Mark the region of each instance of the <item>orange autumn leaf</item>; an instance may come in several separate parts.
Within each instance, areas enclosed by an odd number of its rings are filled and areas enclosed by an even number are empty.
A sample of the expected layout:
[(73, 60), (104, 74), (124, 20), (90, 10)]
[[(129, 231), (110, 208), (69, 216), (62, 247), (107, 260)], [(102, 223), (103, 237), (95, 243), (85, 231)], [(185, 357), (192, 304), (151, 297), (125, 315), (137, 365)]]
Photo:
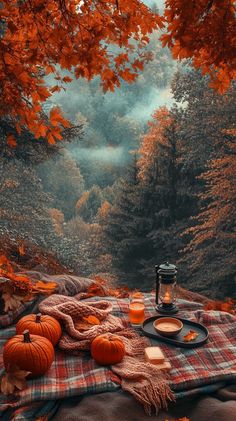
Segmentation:
[(13, 311), (19, 308), (21, 304), (22, 304), (26, 301), (31, 298), (30, 294), (26, 296), (19, 295), (13, 294), (10, 292), (5, 292), (1, 294), (4, 301), (4, 312)]
[[(66, 0), (62, 1), (54, 0), (47, 1), (37, 0), (28, 1), (8, 0), (1, 0), (0, 21), (4, 23), (4, 30), (1, 35), (0, 78), (1, 93), (0, 110), (0, 115), (12, 119), (12, 123), (18, 126), (18, 131), (26, 128), (30, 130), (33, 135), (39, 138), (40, 126), (45, 123), (47, 127), (45, 137), (52, 145), (60, 138), (51, 134), (51, 126), (55, 127), (59, 124), (68, 127), (68, 120), (53, 118), (45, 122), (42, 104), (55, 92), (60, 92), (64, 85), (71, 82), (75, 78), (83, 77), (89, 80), (96, 76), (101, 76), (101, 81), (103, 88), (113, 90), (120, 85), (121, 78), (131, 83), (138, 75), (138, 70), (146, 60), (146, 53), (143, 51), (150, 33), (164, 26), (164, 18), (154, 12), (140, 0), (132, 0), (116, 7), (114, 1), (77, 1)], [(59, 68), (71, 73), (64, 77)], [(46, 78), (50, 73), (52, 83), (49, 84)], [(10, 137), (8, 145), (14, 146), (14, 141)], [(136, 40), (138, 46), (135, 50), (132, 40)], [(110, 45), (118, 47), (112, 50), (106, 47)]]
[(52, 294), (55, 290), (58, 284), (54, 282), (32, 281), (27, 275), (15, 273), (11, 263), (5, 255), (1, 255), (0, 258), (0, 271), (1, 283), (2, 297), (4, 301), (4, 309), (6, 312), (10, 310), (14, 310), (18, 308), (23, 303), (32, 299), (34, 294)]
[(187, 342), (189, 342), (195, 340), (199, 334), (196, 332), (192, 330), (190, 330), (184, 337), (184, 341)]
[(98, 325), (101, 324), (100, 320), (96, 317), (92, 315), (90, 315), (86, 317), (83, 317), (83, 321), (84, 320), (90, 324), (94, 325)]
[(105, 297), (106, 296), (111, 296), (119, 298), (125, 298), (129, 297), (130, 289), (126, 286), (119, 287), (115, 288), (109, 285), (109, 284), (110, 283), (103, 279), (99, 276), (94, 276), (94, 278), (95, 282), (89, 286), (87, 290), (86, 295), (87, 298), (95, 296)]
[(204, 74), (207, 73), (210, 77), (210, 86), (222, 94), (229, 88), (231, 82), (235, 77), (235, 54), (233, 53), (235, 42), (235, 0), (216, 0), (212, 1), (206, 0), (191, 1), (181, 0), (169, 0), (165, 2), (165, 8), (164, 13), (166, 25), (166, 32), (161, 38), (162, 44), (171, 47), (172, 53), (174, 58), (182, 60), (188, 57), (192, 59), (192, 64), (196, 69), (200, 69)]
[(69, 83), (73, 81), (73, 79), (68, 76), (64, 76), (66, 77), (62, 77), (64, 78), (62, 79), (65, 83)]
[(1, 380), (1, 391), (4, 395), (8, 395), (14, 393), (15, 389), (22, 390), (26, 387), (26, 378), (30, 373), (29, 371), (21, 370), (16, 366), (10, 366), (9, 368), (8, 366), (8, 371), (4, 374)]
[(47, 282), (47, 283), (42, 281), (38, 281), (34, 284), (33, 289), (33, 291), (40, 293), (52, 294), (55, 290), (57, 286), (57, 283), (53, 282)]
[(55, 107), (51, 109), (50, 114), (50, 121), (53, 127), (54, 126), (58, 126), (60, 124), (64, 127), (69, 127), (70, 125), (70, 123), (63, 117), (61, 112), (59, 108), (57, 107)]
[(208, 302), (204, 307), (205, 310), (211, 310), (222, 311), (227, 312), (231, 314), (236, 314), (236, 300), (230, 299), (230, 297), (227, 301), (223, 302), (219, 301), (215, 301), (213, 300)]
[(10, 147), (15, 148), (17, 146), (17, 142), (14, 136), (12, 135), (7, 135), (7, 143)]

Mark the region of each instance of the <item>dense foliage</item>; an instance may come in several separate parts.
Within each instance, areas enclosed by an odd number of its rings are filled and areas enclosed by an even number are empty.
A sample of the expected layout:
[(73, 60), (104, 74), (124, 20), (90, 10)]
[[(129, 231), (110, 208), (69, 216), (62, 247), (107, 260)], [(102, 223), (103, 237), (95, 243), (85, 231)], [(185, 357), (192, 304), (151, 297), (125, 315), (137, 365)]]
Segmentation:
[[(149, 41), (148, 34), (159, 27), (163, 27), (163, 19), (154, 13), (139, 0), (117, 2), (113, 1), (100, 2), (73, 0), (60, 1), (56, 0), (7, 1), (3, 0), (1, 4), (0, 15), (0, 47), (1, 53), (0, 60), (1, 116), (9, 115), (15, 123), (18, 134), (25, 126), (34, 134), (35, 138), (47, 137), (49, 144), (62, 139), (61, 127), (68, 127), (69, 123), (63, 117), (59, 109), (55, 108), (51, 110), (49, 121), (45, 121), (42, 117), (42, 103), (56, 91), (60, 91), (63, 85), (72, 81), (71, 77), (67, 76), (63, 77), (58, 70), (57, 65), (72, 72), (76, 78), (84, 77), (90, 80), (96, 75), (100, 75), (103, 87), (111, 90), (120, 85), (120, 78), (130, 82), (134, 80), (147, 57), (141, 53), (142, 48)], [(44, 84), (46, 74), (55, 74), (55, 85), (50, 87)], [(14, 145), (16, 138), (7, 136), (8, 143)], [(132, 38), (138, 44), (138, 48), (134, 49)], [(113, 51), (107, 48), (109, 44), (113, 46)]]
[[(41, 266), (49, 271), (70, 270), (84, 275), (99, 274), (113, 276), (121, 282), (137, 287), (152, 288), (154, 279), (154, 265), (168, 259), (180, 265), (180, 282), (190, 288), (216, 296), (233, 296), (236, 292), (234, 253), (235, 249), (235, 85), (233, 81), (235, 74), (235, 6), (232, 0), (197, 1), (166, 0), (162, 17), (155, 7), (150, 8), (141, 1), (111, 0), (107, 1), (51, 0), (12, 1), (2, 0), (0, 11), (0, 142), (1, 146), (0, 179), (0, 224), (1, 248), (5, 254), (11, 255), (16, 264), (31, 268)], [(171, 53), (174, 59), (189, 59), (172, 77), (177, 65), (170, 57)], [(172, 78), (172, 98), (169, 84)], [(64, 88), (70, 86), (64, 95)]]
[(234, 252), (236, 243), (235, 232), (235, 180), (234, 149), (235, 121), (234, 114), (235, 92), (233, 86), (222, 98), (208, 87), (208, 80), (201, 77), (199, 73), (187, 71), (176, 75), (172, 87), (176, 103), (170, 111), (164, 108), (157, 110), (153, 115), (153, 119), (149, 124), (149, 131), (143, 136), (139, 152), (139, 161), (133, 164), (132, 173), (139, 170), (139, 177), (130, 177), (130, 170), (121, 184), (113, 206), (110, 211), (108, 222), (104, 229), (110, 241), (109, 249), (112, 250), (114, 263), (122, 278), (129, 279), (133, 286), (140, 282), (149, 289), (154, 277), (153, 270), (155, 263), (168, 259), (180, 262), (180, 279), (183, 284), (187, 283), (190, 288), (217, 296), (235, 294), (235, 273)]
[[(202, 0), (197, 3), (193, 1), (175, 0), (166, 1), (163, 17), (159, 15), (156, 8), (152, 10), (140, 0), (110, 0), (105, 2), (99, 0), (82, 2), (78, 0), (48, 0), (14, 1), (2, 0), (0, 12), (0, 58), (1, 116), (10, 116), (19, 134), (25, 127), (34, 134), (36, 139), (46, 136), (50, 145), (62, 139), (62, 128), (70, 125), (57, 107), (50, 111), (50, 118), (46, 122), (42, 115), (42, 103), (54, 93), (61, 90), (63, 85), (72, 81), (72, 77), (62, 75), (60, 69), (67, 69), (77, 78), (83, 77), (89, 80), (98, 75), (105, 90), (113, 90), (120, 85), (121, 79), (132, 83), (137, 77), (144, 64), (151, 56), (142, 50), (149, 41), (149, 34), (158, 29), (166, 28), (167, 32), (161, 35), (162, 43), (171, 47), (174, 58), (192, 58), (193, 65), (211, 76), (213, 86), (221, 92), (226, 90), (235, 75), (235, 57), (234, 53), (235, 33), (235, 6), (233, 0)], [(45, 75), (54, 75), (55, 85), (45, 85)], [(6, 141), (14, 147), (16, 139), (8, 132)]]

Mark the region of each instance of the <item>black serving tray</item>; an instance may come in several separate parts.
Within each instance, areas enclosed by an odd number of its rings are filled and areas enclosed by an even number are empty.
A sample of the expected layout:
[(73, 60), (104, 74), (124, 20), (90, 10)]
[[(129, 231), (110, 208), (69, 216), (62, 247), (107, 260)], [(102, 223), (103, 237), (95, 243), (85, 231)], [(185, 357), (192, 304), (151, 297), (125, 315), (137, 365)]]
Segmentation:
[[(173, 337), (166, 337), (159, 334), (154, 328), (153, 323), (156, 319), (159, 319), (168, 316), (154, 316), (147, 319), (143, 322), (141, 329), (144, 335), (152, 338), (158, 340), (165, 342), (178, 347), (187, 348), (193, 348), (198, 347), (206, 343), (208, 339), (209, 333), (206, 327), (201, 324), (185, 319), (174, 317), (179, 320), (183, 323), (183, 327), (180, 333)], [(185, 342), (183, 338), (189, 331), (189, 330), (193, 330), (199, 334), (196, 339), (190, 342)], [(172, 317), (174, 316), (169, 316)]]

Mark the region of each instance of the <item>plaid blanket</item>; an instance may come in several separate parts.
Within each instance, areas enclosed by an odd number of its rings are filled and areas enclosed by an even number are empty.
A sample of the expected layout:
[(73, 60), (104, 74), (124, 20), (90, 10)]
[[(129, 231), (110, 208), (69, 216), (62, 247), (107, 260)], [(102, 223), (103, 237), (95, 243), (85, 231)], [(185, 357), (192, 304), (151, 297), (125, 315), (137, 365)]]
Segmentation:
[[(200, 304), (180, 300), (180, 316), (202, 323), (209, 329), (209, 341), (200, 348), (188, 349), (178, 348), (159, 342), (162, 348), (171, 362), (172, 368), (170, 373), (171, 381), (171, 387), (177, 398), (200, 393), (208, 393), (222, 386), (228, 382), (236, 381), (236, 317), (224, 312), (211, 311), (205, 312)], [(78, 400), (81, 395), (109, 391), (114, 391), (120, 388), (119, 378), (108, 368), (98, 366), (87, 353), (80, 357), (67, 355), (57, 350), (55, 361), (46, 375), (38, 379), (28, 381), (26, 389), (16, 394), (10, 398), (0, 395), (0, 419), (4, 421), (11, 420), (26, 420), (49, 419), (54, 414), (61, 399), (74, 396)], [(112, 297), (105, 298), (113, 303), (113, 314), (121, 318), (126, 326), (129, 326), (128, 317), (128, 299), (119, 299)], [(155, 315), (155, 298), (153, 294), (145, 294), (146, 318)], [(1, 348), (7, 339), (15, 334), (15, 327), (0, 330), (0, 344)], [(3, 373), (3, 363), (0, 355), (0, 373)], [(97, 296), (94, 300), (101, 300)]]

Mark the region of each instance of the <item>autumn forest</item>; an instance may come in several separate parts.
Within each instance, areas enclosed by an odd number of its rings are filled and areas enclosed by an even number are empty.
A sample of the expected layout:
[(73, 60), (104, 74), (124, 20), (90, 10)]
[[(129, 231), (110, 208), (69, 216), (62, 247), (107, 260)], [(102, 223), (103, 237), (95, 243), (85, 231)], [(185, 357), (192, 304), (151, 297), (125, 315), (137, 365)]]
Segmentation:
[(44, 271), (48, 273), (72, 273), (82, 276), (106, 279), (117, 285), (150, 290), (155, 284), (155, 266), (168, 260), (178, 266), (178, 282), (185, 288), (219, 299), (236, 296), (235, 231), (236, 210), (235, 105), (236, 101), (235, 24), (235, 6), (233, 0), (172, 1), (104, 0), (48, 0), (14, 1), (0, 0), (0, 140), (1, 144), (0, 173), (0, 255), (6, 255), (17, 271), (23, 268)]

